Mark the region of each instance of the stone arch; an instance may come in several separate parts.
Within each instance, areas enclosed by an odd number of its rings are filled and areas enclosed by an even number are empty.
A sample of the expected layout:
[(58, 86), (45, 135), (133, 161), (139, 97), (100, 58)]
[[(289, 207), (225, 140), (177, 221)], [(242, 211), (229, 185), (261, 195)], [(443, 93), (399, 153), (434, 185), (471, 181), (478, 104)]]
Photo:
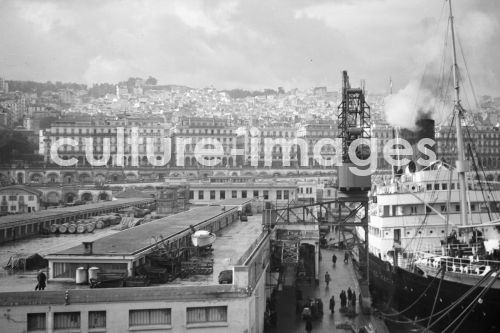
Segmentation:
[(93, 197), (92, 193), (88, 192), (84, 192), (86, 193), (82, 193), (81, 198), (82, 201), (89, 202), (93, 201)]
[(79, 176), (79, 181), (83, 183), (87, 183), (92, 182), (92, 178), (89, 173), (81, 173)]
[(247, 176), (254, 176), (254, 173), (250, 171), (247, 171), (242, 175)]
[(52, 172), (47, 175), (47, 181), (50, 183), (54, 183), (59, 181), (59, 175), (57, 173), (53, 172)]
[(221, 171), (217, 171), (215, 174), (215, 176), (225, 176), (226, 175), (225, 172)]
[(191, 172), (193, 171), (187, 173), (188, 178), (189, 177), (193, 177), (196, 178), (197, 177), (197, 173), (195, 172)]
[(42, 183), (43, 181), (43, 175), (42, 175), (39, 173), (34, 173), (30, 175), (30, 181), (33, 183)]
[(77, 197), (76, 193), (72, 192), (69, 192), (64, 195), (64, 199), (66, 203), (74, 203), (74, 202), (78, 196)]
[(260, 171), (262, 172), (259, 172), (258, 176), (263, 177), (267, 177), (268, 175), (268, 173), (264, 171)]
[(147, 156), (143, 156), (141, 160), (141, 164), (145, 166), (146, 164), (147, 166), (148, 162)]
[(69, 184), (74, 183), (74, 179), (75, 177), (73, 173), (64, 173), (63, 178), (63, 182)]
[(203, 178), (208, 178), (210, 175), (210, 173), (208, 172), (203, 172), (202, 175)]
[(235, 171), (231, 173), (231, 176), (238, 176), (238, 172)]
[(147, 185), (149, 186), (144, 187), (144, 190), (146, 190), (150, 191), (156, 189), (151, 185)]
[(100, 192), (98, 196), (98, 200), (102, 200), (104, 201), (109, 200), (109, 195), (105, 192)]

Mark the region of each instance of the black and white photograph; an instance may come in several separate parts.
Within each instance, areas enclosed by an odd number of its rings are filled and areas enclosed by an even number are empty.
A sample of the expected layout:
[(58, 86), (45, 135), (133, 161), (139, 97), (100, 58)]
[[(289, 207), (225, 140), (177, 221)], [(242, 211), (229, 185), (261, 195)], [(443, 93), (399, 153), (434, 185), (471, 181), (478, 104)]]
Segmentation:
[(0, 287), (0, 333), (333, 333), (459, 333), (500, 332), (500, 61), (500, 2), (491, 0), (0, 0)]

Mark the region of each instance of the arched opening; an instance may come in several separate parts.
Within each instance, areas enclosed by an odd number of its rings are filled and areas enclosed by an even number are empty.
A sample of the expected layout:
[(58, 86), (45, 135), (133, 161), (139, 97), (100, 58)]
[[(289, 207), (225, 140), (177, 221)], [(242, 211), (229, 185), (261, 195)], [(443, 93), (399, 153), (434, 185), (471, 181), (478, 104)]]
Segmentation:
[(70, 204), (74, 202), (75, 198), (76, 197), (74, 193), (67, 193), (65, 196), (65, 202)]
[(41, 183), (43, 179), (43, 176), (37, 173), (31, 175), (30, 179), (32, 183)]
[(191, 157), (191, 166), (198, 166), (198, 163), (195, 157)]
[(22, 173), (18, 173), (17, 176), (17, 183), (19, 184), (23, 184), (24, 182), (24, 175)]
[(80, 182), (85, 183), (89, 183), (93, 180), (92, 179), (90, 175), (86, 173), (83, 173), (79, 175), (79, 178)]
[(58, 181), (59, 176), (55, 173), (50, 173), (47, 177), (49, 183), (54, 183)]
[(93, 197), (91, 193), (87, 192), (85, 193), (83, 193), (81, 197), (81, 200), (87, 202), (91, 202), (93, 199)]
[(189, 167), (191, 165), (190, 162), (190, 158), (188, 157), (186, 157), (184, 163), (186, 167)]
[(108, 194), (106, 192), (102, 192), (100, 193), (99, 194), (98, 199), (101, 200), (106, 201), (104, 200), (108, 200)]

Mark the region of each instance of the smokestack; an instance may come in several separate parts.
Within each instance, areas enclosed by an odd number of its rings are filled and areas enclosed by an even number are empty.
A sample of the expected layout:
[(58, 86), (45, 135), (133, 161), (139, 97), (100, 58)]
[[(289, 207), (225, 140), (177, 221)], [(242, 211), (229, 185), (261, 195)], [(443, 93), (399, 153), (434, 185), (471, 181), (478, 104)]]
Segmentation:
[[(417, 160), (421, 158), (423, 159), (427, 159), (428, 154), (422, 152), (418, 149), (417, 145), (419, 141), (425, 138), (431, 139), (435, 142), (435, 121), (430, 118), (429, 114), (420, 114), (415, 124), (415, 130), (405, 129), (401, 129), (400, 134), (401, 139), (403, 139), (409, 142), (412, 148), (413, 152), (413, 156), (404, 156), (412, 161), (404, 168), (408, 168), (410, 172), (414, 172), (422, 169), (422, 166), (417, 163)], [(427, 145), (425, 145), (427, 151), (431, 151), (435, 152), (435, 145), (431, 147)]]

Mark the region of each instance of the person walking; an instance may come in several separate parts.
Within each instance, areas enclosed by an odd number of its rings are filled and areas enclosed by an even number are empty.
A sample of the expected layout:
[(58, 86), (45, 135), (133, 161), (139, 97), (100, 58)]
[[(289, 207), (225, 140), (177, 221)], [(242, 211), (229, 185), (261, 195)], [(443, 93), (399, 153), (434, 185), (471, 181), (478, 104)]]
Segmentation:
[(348, 264), (349, 258), (349, 256), (348, 251), (345, 251), (344, 258), (344, 263), (347, 264)]
[(347, 293), (347, 296), (348, 300), (351, 300), (352, 296), (352, 291), (349, 286)]
[(332, 256), (332, 259), (333, 267), (337, 266), (336, 265), (337, 257), (334, 253)]
[(46, 286), (46, 282), (47, 278), (45, 274), (41, 269), (37, 275), (37, 284), (35, 288), (35, 290), (44, 290)]
[(332, 295), (329, 302), (329, 308), (332, 314), (333, 313), (334, 313), (335, 304), (335, 300), (333, 295)]
[(327, 288), (329, 285), (329, 281), (330, 283), (331, 278), (328, 272), (326, 272), (325, 275), (325, 281)]
[(356, 294), (353, 290), (352, 297), (352, 304), (353, 310), (355, 313), (356, 305)]
[(306, 320), (305, 329), (306, 327), (306, 332), (309, 333), (312, 331), (312, 320), (309, 316)]

